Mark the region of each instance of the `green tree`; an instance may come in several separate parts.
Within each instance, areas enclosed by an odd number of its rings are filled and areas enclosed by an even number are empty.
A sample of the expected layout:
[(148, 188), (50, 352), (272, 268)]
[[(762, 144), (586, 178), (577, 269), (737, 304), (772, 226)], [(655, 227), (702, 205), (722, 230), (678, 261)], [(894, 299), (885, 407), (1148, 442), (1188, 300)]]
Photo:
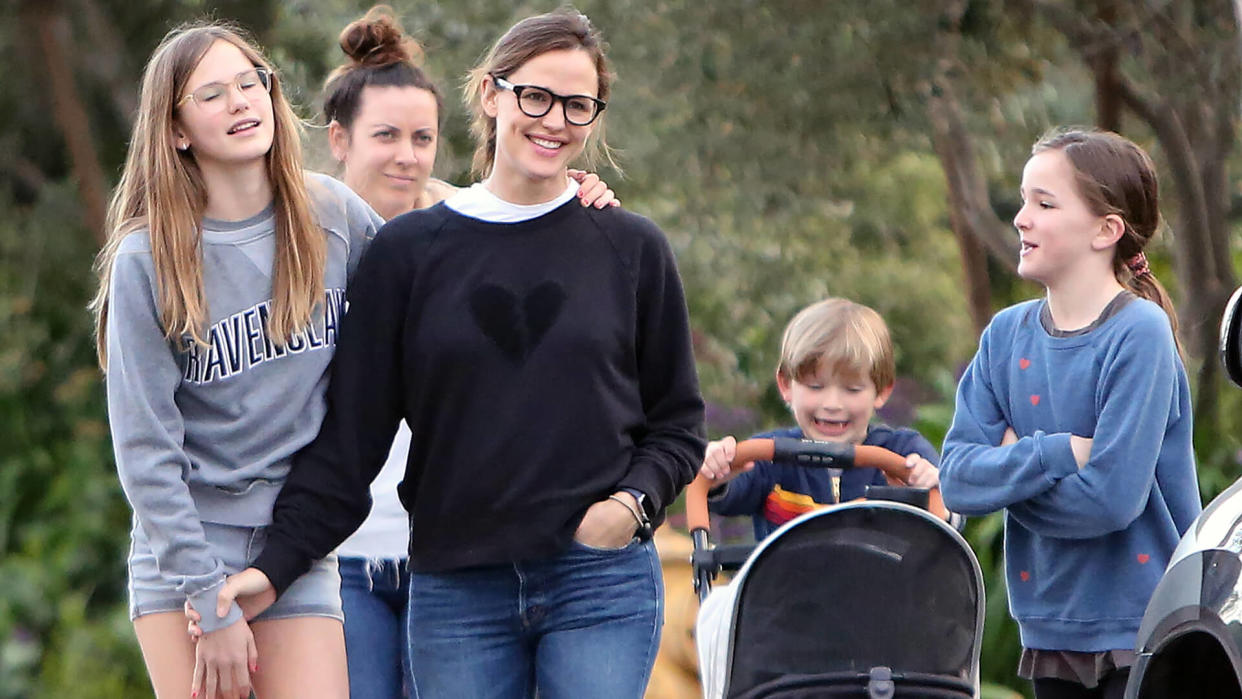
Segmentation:
[[(606, 117), (626, 173), (603, 172), (630, 208), (653, 217), (674, 241), (689, 297), (703, 389), (710, 402), (711, 434), (741, 433), (790, 420), (771, 385), (780, 330), (797, 308), (826, 295), (845, 295), (876, 307), (892, 325), (903, 379), (889, 419), (913, 423), (936, 440), (949, 425), (956, 369), (972, 354), (978, 329), (994, 309), (1039, 291), (1012, 276), (1016, 183), (1032, 139), (1056, 123), (1097, 123), (1121, 128), (1160, 159), (1174, 236), (1154, 257), (1161, 278), (1171, 281), (1202, 368), (1198, 386), (1200, 474), (1205, 495), (1215, 494), (1236, 475), (1241, 394), (1218, 390), (1211, 350), (1217, 303), (1234, 285), (1230, 239), (1237, 219), (1227, 173), (1236, 159), (1239, 49), (1235, 13), (1223, 0), (1123, 3), (1112, 0), (763, 1), (583, 0), (577, 4), (605, 31), (619, 78)], [(265, 43), (304, 116), (315, 117), (320, 81), (342, 57), (334, 42), (341, 28), (370, 5), (356, 0), (157, 0), (141, 3), (17, 0), (14, 21), (0, 23), (0, 62), (7, 87), (0, 94), (0, 294), (0, 493), (0, 696), (141, 696), (147, 685), (124, 610), (124, 548), (130, 521), (113, 469), (86, 305), (95, 284), (89, 266), (100, 236), (99, 207), (123, 160), (142, 64), (165, 31), (203, 14), (236, 19)], [(427, 68), (447, 95), (438, 175), (465, 184), (471, 149), (458, 89), (464, 72), (502, 31), (520, 16), (555, 8), (559, 0), (521, 2), (410, 0), (396, 8), (427, 49)], [(989, 594), (983, 677), (1025, 691), (1013, 675), (1018, 641), (1004, 604), (999, 516), (972, 522), (969, 535), (986, 573)], [(332, 169), (320, 148), (321, 127), (307, 135), (317, 168)]]

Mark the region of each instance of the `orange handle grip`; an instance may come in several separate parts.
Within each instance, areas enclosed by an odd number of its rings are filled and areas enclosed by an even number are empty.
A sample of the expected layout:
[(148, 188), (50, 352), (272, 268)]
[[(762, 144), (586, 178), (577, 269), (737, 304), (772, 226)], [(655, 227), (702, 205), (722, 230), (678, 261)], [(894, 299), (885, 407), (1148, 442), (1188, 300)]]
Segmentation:
[[(707, 505), (708, 493), (717, 483), (700, 474), (686, 487), (686, 508), (688, 529), (692, 532), (699, 528), (710, 532), (710, 520)], [(751, 461), (772, 459), (774, 452), (774, 442), (770, 439), (752, 439), (738, 442), (735, 456), (731, 464), (731, 471), (736, 471)]]
[[(855, 448), (855, 467), (874, 467), (881, 471), (892, 485), (908, 485), (909, 470), (906, 466), (906, 457), (878, 446), (860, 445)], [(928, 511), (935, 516), (943, 520), (949, 520), (949, 512), (945, 506), (938, 486), (930, 489), (928, 495)]]
[[(878, 468), (892, 485), (906, 485), (909, 473), (905, 457), (881, 447), (865, 445), (853, 447), (853, 466)], [(717, 483), (699, 474), (686, 489), (686, 508), (688, 529), (692, 532), (698, 529), (710, 532), (710, 524), (707, 502), (708, 493)], [(736, 471), (749, 462), (759, 460), (772, 460), (775, 450), (775, 441), (771, 439), (750, 439), (738, 443), (735, 457), (731, 464), (731, 470)], [(939, 488), (935, 487), (929, 491), (928, 510), (936, 516), (947, 521), (949, 514), (943, 503)]]

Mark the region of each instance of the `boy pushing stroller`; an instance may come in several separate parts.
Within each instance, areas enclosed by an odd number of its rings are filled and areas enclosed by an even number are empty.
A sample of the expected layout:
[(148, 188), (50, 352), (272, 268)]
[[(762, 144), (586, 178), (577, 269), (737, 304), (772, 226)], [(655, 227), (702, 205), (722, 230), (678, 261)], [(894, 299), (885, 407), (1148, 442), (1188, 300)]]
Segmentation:
[[(798, 425), (754, 436), (759, 437), (787, 437), (879, 446), (907, 457), (910, 486), (928, 488), (938, 485), (938, 455), (934, 447), (917, 431), (870, 423), (874, 414), (891, 397), (896, 377), (894, 352), (887, 325), (875, 310), (842, 298), (829, 298), (802, 309), (786, 326), (775, 380), (781, 395)], [(736, 454), (736, 439), (728, 436), (709, 444), (700, 473), (720, 484), (711, 491), (708, 508), (714, 513), (729, 516), (751, 515), (753, 519), (756, 541), (762, 541), (779, 526), (801, 514), (829, 504), (863, 498), (868, 485), (886, 485), (886, 477), (876, 468), (860, 468), (839, 472), (758, 461), (730, 474), (730, 466)]]
[[(795, 418), (796, 426), (760, 434), (755, 438), (792, 438), (880, 447), (906, 457), (906, 483), (919, 489), (938, 486), (938, 453), (919, 432), (871, 422), (875, 411), (889, 399), (895, 382), (895, 355), (887, 326), (876, 311), (845, 299), (829, 298), (803, 309), (786, 326), (775, 382)], [(731, 471), (738, 444), (732, 436), (709, 443), (700, 473), (715, 483), (708, 498), (709, 511), (724, 515), (751, 515), (757, 543), (764, 540), (783, 525), (801, 515), (832, 504), (865, 498), (869, 486), (885, 486), (889, 480), (876, 468), (813, 468), (761, 460)], [(716, 589), (702, 605), (697, 624), (698, 652), (706, 697), (722, 696), (723, 683), (707, 669), (726, 665), (732, 617), (738, 590), (731, 585)], [(960, 517), (949, 515), (951, 523), (960, 525)]]

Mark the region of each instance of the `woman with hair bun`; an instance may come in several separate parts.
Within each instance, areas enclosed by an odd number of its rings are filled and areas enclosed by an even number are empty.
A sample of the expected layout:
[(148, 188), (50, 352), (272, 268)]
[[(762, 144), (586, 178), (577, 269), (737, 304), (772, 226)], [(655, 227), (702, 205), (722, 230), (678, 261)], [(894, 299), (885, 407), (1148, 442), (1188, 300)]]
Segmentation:
[[(347, 25), (339, 37), (339, 46), (348, 59), (331, 73), (324, 84), (323, 107), (333, 156), (342, 166), (342, 179), (387, 220), (411, 210), (430, 207), (458, 191), (456, 187), (431, 176), (436, 156), (440, 124), (444, 113), (442, 95), (420, 66), (424, 54), (420, 45), (403, 31), (390, 6), (376, 5), (361, 18)], [(613, 194), (596, 175), (570, 169), (570, 174), (580, 185), (578, 196), (582, 204), (600, 208), (620, 205)]]
[[(432, 206), (450, 195), (456, 188), (431, 176), (436, 156), (442, 100), (439, 90), (418, 65), (423, 53), (416, 42), (405, 34), (389, 9), (380, 5), (349, 25), (341, 32), (339, 44), (347, 59), (324, 81), (323, 108), (332, 155), (341, 165), (340, 178), (387, 220), (413, 209)], [(404, 642), (409, 576), (407, 565), (410, 520), (397, 495), (411, 436), (408, 427), (402, 422), (383, 469), (371, 486), (372, 510), (366, 521), (338, 549), (350, 690), (353, 696), (381, 699), (406, 698), (412, 677)]]

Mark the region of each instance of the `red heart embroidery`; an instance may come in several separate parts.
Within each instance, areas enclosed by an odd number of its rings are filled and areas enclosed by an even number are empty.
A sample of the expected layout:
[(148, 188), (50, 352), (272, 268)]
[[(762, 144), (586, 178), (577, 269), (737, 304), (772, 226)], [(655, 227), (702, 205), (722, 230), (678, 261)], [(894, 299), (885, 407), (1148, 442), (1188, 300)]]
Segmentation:
[(1140, 564), (1146, 564), (1151, 559), (1149, 554), (1144, 553), (1137, 555), (1137, 559)]
[(1029, 581), (1031, 576), (1028, 571), (1020, 571), (1020, 577), (1023, 582)]
[(1030, 396), (1030, 401), (1033, 406), (1037, 406), (1040, 401), (1040, 396), (1036, 394)]
[(1031, 364), (1030, 360), (1022, 357), (1019, 361), (1019, 365), (1020, 369), (1024, 370), (1028, 368)]

